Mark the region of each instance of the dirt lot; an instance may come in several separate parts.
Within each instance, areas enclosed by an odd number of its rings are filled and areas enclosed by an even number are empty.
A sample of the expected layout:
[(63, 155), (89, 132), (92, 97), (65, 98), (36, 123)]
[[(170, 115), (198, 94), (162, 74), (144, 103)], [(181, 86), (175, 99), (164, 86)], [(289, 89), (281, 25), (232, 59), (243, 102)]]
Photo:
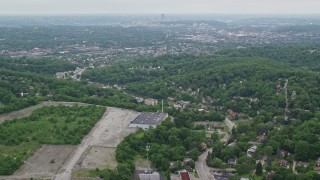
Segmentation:
[[(75, 147), (69, 146), (61, 146), (45, 145), (40, 149), (12, 176), (5, 177), (4, 179), (26, 179), (32, 177), (36, 177), (43, 179), (44, 176), (58, 180), (66, 180), (71, 179), (72, 172), (76, 170), (87, 169), (93, 169), (101, 167), (115, 168), (117, 164), (115, 158), (115, 150), (117, 146), (123, 139), (125, 137), (137, 130), (129, 127), (130, 122), (138, 116), (138, 113), (134, 111), (121, 109), (119, 108), (107, 107), (107, 110), (103, 116), (92, 129), (86, 137), (82, 140), (81, 144)], [(5, 120), (11, 120), (16, 118), (20, 118), (28, 116), (35, 110), (43, 106), (51, 106), (62, 105), (71, 106), (76, 104), (83, 105), (88, 105), (88, 104), (68, 102), (42, 102), (44, 103), (15, 112), (0, 116), (0, 124)], [(54, 163), (49, 164), (52, 159), (54, 159)]]
[(95, 127), (95, 130), (93, 134), (89, 137), (91, 140), (90, 145), (95, 146), (112, 147), (116, 148), (118, 144), (122, 141), (124, 137), (128, 136), (131, 133), (136, 131), (137, 130), (133, 128), (129, 128), (130, 121), (134, 120), (138, 115), (138, 113), (133, 111), (121, 109), (119, 108), (108, 107), (106, 113), (98, 123)]
[[(119, 108), (107, 107), (107, 111), (90, 132), (83, 140), (71, 156), (71, 157), (62, 168), (57, 175), (55, 179), (58, 180), (62, 180), (71, 179), (72, 172), (75, 170), (81, 170), (91, 168), (95, 169), (92, 163), (89, 166), (89, 162), (94, 162), (98, 165), (107, 164), (111, 167), (116, 167), (116, 162), (114, 156), (114, 151), (107, 151), (103, 158), (98, 158), (99, 154), (94, 151), (90, 151), (90, 148), (95, 147), (101, 147), (115, 149), (116, 147), (123, 139), (124, 137), (137, 130), (128, 127), (131, 121), (138, 116), (138, 113), (133, 111), (121, 109)], [(98, 151), (101, 152), (101, 150)]]
[(116, 108), (108, 107), (107, 111), (101, 120), (96, 125), (94, 133), (89, 136), (90, 141), (90, 145), (87, 150), (83, 155), (83, 156), (78, 163), (78, 168), (89, 169), (94, 169), (98, 167), (107, 167), (112, 169), (116, 167), (115, 152), (116, 147), (123, 139), (125, 137), (136, 130), (136, 129), (128, 127), (131, 121), (138, 116), (138, 113), (133, 111)]
[(28, 108), (23, 109), (21, 110), (6, 114), (0, 115), (0, 124), (4, 122), (6, 120), (11, 120), (25, 117), (30, 116), (33, 111), (43, 106), (43, 104), (37, 104), (39, 105), (32, 106)]
[(106, 167), (110, 169), (115, 169), (117, 164), (116, 162), (115, 155), (115, 148), (102, 147), (96, 146), (92, 146), (88, 148), (83, 160), (81, 160), (80, 165), (81, 168), (87, 169), (104, 168)]
[(67, 145), (43, 145), (37, 152), (24, 163), (25, 164), (18, 169), (14, 174), (14, 176), (26, 175), (33, 174), (53, 174), (57, 172), (57, 171), (63, 164), (70, 155), (74, 149), (75, 146)]

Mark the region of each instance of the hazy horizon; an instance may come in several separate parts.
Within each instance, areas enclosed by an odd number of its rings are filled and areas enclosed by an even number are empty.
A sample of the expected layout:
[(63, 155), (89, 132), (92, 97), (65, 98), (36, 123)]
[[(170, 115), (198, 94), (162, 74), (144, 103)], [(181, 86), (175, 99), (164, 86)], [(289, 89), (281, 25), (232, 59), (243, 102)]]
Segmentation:
[(159, 14), (163, 13), (168, 14), (184, 14), (195, 15), (218, 14), (235, 14), (252, 15), (256, 14), (263, 15), (315, 15), (320, 14), (320, 0), (308, 0), (308, 2), (297, 0), (223, 0), (176, 0), (172, 1), (166, 0), (110, 0), (103, 1), (99, 0), (15, 0), (2, 0), (0, 8), (0, 15), (130, 15)]

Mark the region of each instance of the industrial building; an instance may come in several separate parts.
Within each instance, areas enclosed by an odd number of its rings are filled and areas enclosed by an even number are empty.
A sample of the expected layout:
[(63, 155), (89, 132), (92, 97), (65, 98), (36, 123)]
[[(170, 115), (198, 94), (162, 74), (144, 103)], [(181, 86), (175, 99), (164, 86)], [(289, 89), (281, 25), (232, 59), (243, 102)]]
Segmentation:
[(132, 180), (164, 180), (164, 178), (162, 174), (158, 172), (150, 170), (135, 170), (135, 172), (133, 176)]
[(131, 122), (129, 126), (131, 128), (141, 128), (145, 130), (149, 129), (151, 127), (156, 128), (157, 124), (158, 125), (168, 117), (168, 115), (167, 113), (153, 112), (142, 112), (132, 121)]

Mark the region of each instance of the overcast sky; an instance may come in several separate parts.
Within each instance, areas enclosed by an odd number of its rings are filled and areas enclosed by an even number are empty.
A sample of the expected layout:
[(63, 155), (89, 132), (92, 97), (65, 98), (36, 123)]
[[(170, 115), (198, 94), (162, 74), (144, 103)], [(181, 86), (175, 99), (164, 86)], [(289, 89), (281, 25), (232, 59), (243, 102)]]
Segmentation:
[(268, 14), (320, 14), (320, 0), (0, 0), (0, 14), (102, 14), (157, 14), (161, 13), (174, 14), (222, 14), (236, 14), (240, 13), (247, 14), (257, 13)]

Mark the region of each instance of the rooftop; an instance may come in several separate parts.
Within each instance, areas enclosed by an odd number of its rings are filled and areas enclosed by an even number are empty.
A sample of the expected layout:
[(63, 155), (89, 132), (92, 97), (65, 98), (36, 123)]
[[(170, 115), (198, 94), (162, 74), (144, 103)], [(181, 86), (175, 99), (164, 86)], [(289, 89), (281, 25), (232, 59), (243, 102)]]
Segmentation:
[(214, 173), (213, 175), (216, 180), (229, 180), (229, 179), (232, 175), (228, 173), (224, 173), (220, 174), (218, 173)]
[(136, 180), (147, 179), (153, 180), (155, 179), (160, 180), (164, 180), (164, 178), (162, 174), (158, 172), (143, 170), (135, 170), (134, 174), (132, 178), (132, 180)]
[(153, 125), (157, 125), (161, 123), (167, 116), (167, 114), (166, 113), (154, 112), (142, 112), (130, 123), (133, 124), (138, 124)]
[(190, 180), (190, 177), (188, 172), (180, 172), (180, 174), (181, 180)]

